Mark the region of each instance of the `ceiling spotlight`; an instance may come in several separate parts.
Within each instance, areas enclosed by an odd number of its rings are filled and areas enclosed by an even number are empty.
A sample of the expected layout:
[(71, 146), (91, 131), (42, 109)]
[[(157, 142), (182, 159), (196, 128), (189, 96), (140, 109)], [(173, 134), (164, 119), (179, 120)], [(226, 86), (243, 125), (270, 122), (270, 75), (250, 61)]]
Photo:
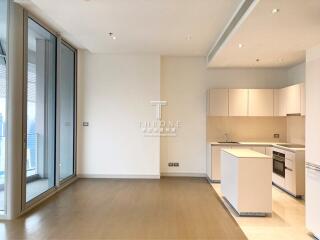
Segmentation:
[(276, 8), (275, 7), (272, 11), (272, 14), (276, 14), (280, 12), (280, 9)]
[(240, 42), (238, 45), (239, 48), (242, 48), (243, 46)]
[(111, 39), (116, 40), (116, 35), (115, 37), (114, 33), (110, 32), (108, 34)]
[(260, 62), (260, 59), (258, 58), (256, 58), (256, 62)]

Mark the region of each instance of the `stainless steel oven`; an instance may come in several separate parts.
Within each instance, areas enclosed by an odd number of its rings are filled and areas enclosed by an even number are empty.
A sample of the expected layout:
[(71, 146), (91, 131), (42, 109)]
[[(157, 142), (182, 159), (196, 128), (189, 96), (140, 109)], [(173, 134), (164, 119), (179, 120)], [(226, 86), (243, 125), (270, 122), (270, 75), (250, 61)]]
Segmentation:
[(285, 155), (286, 154), (282, 153), (276, 151), (273, 151), (273, 173), (274, 173), (284, 178), (285, 178)]

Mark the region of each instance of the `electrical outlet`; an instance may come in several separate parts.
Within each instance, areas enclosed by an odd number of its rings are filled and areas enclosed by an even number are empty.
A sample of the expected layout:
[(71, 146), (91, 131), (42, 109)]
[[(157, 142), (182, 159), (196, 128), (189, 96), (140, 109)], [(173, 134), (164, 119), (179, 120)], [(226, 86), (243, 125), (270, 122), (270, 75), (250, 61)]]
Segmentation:
[(280, 138), (280, 134), (274, 134), (274, 138), (280, 139), (278, 138)]
[(170, 162), (168, 164), (169, 167), (173, 167), (174, 165), (174, 163)]
[(174, 164), (173, 162), (174, 167), (179, 167), (179, 163), (175, 162)]

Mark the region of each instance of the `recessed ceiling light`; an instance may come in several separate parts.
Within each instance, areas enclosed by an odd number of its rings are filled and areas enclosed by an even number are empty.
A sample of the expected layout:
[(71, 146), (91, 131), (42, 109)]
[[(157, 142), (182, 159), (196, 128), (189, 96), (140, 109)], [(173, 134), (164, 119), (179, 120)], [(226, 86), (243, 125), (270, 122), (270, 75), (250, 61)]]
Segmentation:
[(115, 37), (114, 33), (110, 32), (108, 34), (111, 39), (116, 40), (116, 35)]
[(256, 62), (260, 62), (260, 59), (258, 58), (256, 58)]
[(276, 14), (280, 12), (280, 9), (276, 8), (275, 7), (272, 11), (272, 14)]
[(244, 47), (243, 46), (243, 44), (239, 43), (238, 46), (240, 48)]

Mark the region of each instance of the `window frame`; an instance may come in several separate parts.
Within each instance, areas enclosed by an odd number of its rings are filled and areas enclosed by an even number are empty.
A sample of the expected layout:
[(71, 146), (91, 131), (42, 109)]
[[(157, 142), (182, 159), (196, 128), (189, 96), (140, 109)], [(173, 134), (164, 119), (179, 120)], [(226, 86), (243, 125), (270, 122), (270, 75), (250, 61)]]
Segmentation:
[[(77, 88), (78, 74), (77, 76), (78, 68), (78, 50), (65, 40), (61, 38), (61, 36), (46, 24), (44, 23), (35, 16), (25, 9), (24, 10), (24, 38), (23, 42), (24, 50), (23, 64), (24, 86), (23, 113), (23, 138), (24, 145), (23, 149), (22, 170), (22, 181), (21, 210), (20, 214), (23, 214), (46, 199), (74, 181), (77, 175), (76, 168), (77, 170), (77, 129)], [(26, 184), (28, 180), (26, 176), (26, 159), (27, 161), (26, 151), (27, 118), (27, 96), (26, 89), (28, 78), (28, 20), (30, 19), (46, 30), (51, 34), (56, 37), (55, 63), (56, 67), (55, 72), (55, 128), (55, 136), (54, 145), (55, 173), (54, 186), (26, 203)], [(60, 67), (61, 61), (60, 50), (61, 44), (64, 44), (73, 50), (75, 54), (75, 66), (74, 73), (75, 71), (74, 86), (74, 135), (73, 133), (74, 144), (73, 171), (73, 175), (66, 178), (61, 181), (59, 180), (60, 174), (59, 170), (60, 160), (58, 153), (59, 145), (59, 133), (58, 135), (59, 126), (59, 96)]]

